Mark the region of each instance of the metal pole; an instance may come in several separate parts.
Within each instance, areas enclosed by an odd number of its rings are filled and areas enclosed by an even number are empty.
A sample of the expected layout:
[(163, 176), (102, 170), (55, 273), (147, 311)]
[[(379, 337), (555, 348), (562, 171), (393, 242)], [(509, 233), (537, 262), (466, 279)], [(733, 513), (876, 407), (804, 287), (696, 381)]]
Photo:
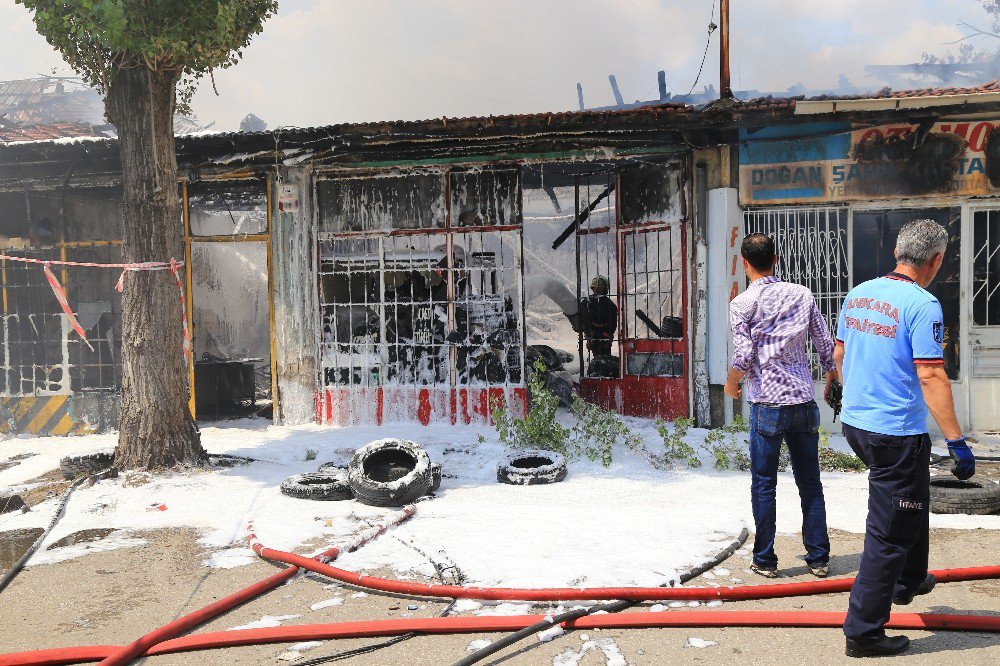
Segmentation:
[(720, 99), (730, 99), (733, 97), (730, 80), (729, 43), (730, 28), (729, 27), (729, 0), (721, 0), (720, 7)]

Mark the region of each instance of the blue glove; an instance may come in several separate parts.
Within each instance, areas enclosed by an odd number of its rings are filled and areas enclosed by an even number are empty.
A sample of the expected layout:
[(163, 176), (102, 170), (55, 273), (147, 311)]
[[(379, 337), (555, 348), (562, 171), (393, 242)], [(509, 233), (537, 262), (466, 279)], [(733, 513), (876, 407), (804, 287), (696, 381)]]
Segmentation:
[(951, 471), (959, 480), (964, 480), (972, 477), (975, 473), (975, 456), (968, 446), (965, 437), (963, 436), (955, 440), (946, 440), (947, 445), (951, 458), (956, 462)]

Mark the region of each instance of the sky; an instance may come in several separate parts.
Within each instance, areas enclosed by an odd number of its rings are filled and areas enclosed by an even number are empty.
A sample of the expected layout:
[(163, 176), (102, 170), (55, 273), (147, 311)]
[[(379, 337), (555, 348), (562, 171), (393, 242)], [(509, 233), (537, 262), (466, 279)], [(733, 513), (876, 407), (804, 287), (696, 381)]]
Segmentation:
[[(254, 113), (271, 126), (311, 126), (351, 122), (557, 111), (577, 108), (576, 82), (581, 82), (588, 107), (614, 103), (607, 76), (614, 72), (626, 101), (656, 98), (656, 71), (664, 69), (670, 92), (687, 94), (696, 78), (705, 48), (710, 16), (718, 23), (718, 0), (279, 0), (279, 13), (268, 21), (235, 67), (214, 73), (218, 95), (204, 83), (192, 103), (196, 116), (222, 130), (235, 130), (246, 113)], [(731, 0), (733, 88), (780, 92), (800, 82), (811, 88), (836, 87), (841, 72), (858, 87), (882, 87), (864, 74), (864, 65), (917, 63), (925, 51), (940, 55), (958, 51), (955, 42), (966, 34), (959, 21), (990, 27), (981, 0), (841, 0), (821, 3), (808, 0)], [(32, 77), (42, 73), (73, 74), (59, 56), (35, 31), (29, 12), (11, 0), (0, 0), (0, 80)], [(718, 31), (711, 40), (697, 89), (708, 83), (718, 86)], [(978, 38), (977, 45), (990, 48), (992, 38)]]

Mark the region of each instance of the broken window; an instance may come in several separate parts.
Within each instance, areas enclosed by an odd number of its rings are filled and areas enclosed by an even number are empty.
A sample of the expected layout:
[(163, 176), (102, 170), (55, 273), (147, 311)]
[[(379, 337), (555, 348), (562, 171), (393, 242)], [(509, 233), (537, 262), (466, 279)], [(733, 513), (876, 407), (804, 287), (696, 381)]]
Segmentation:
[(248, 182), (204, 182), (188, 183), (187, 192), (191, 234), (195, 236), (228, 236), (262, 234), (267, 233), (268, 220), (266, 183), (262, 181)]
[[(122, 332), (121, 295), (115, 287), (121, 272), (111, 269), (89, 268), (72, 268), (66, 271), (67, 278), (63, 284), (69, 302), (87, 336), (91, 349), (75, 333), (71, 333), (68, 340), (71, 386), (74, 393), (98, 390), (118, 390), (121, 385), (121, 346)], [(67, 247), (66, 256), (68, 261), (106, 264), (123, 262), (121, 246)]]
[(510, 226), (520, 224), (520, 205), (518, 171), (514, 169), (491, 169), (451, 173), (451, 227)]
[(122, 189), (118, 187), (92, 188), (69, 189), (63, 194), (50, 193), (49, 197), (58, 196), (58, 202), (62, 206), (65, 240), (69, 242), (80, 242), (121, 240), (123, 236), (121, 212), (122, 200)]
[(264, 241), (201, 241), (192, 243), (191, 251), (193, 291), (192, 296), (195, 366), (196, 408), (199, 418), (229, 416), (251, 416), (267, 408), (271, 397), (270, 322), (267, 247)]
[[(625, 292), (622, 336), (631, 340), (679, 340), (684, 338), (683, 265), (684, 258), (681, 228), (676, 225), (665, 229), (659, 228), (633, 231), (622, 235), (624, 283)], [(683, 355), (670, 353), (638, 353), (628, 355), (626, 373), (644, 376), (683, 377)]]
[[(486, 397), (468, 395), (451, 403), (447, 392), (427, 393), (432, 388), (479, 387), (486, 389), (520, 384), (523, 380), (521, 315), (521, 242), (519, 230), (509, 228), (521, 221), (517, 171), (500, 169), (451, 174), (452, 197), (445, 198), (443, 175), (398, 175), (329, 181), (321, 200), (321, 225), (347, 232), (320, 232), (320, 287), (322, 323), (322, 384), (338, 405), (351, 404), (350, 410), (332, 406), (334, 417), (383, 419), (401, 415), (413, 418), (414, 403), (432, 394), (426, 410), (440, 417), (469, 409), (474, 398), (483, 414), (488, 413)], [(346, 208), (333, 213), (330, 207), (344, 201)], [(454, 227), (454, 232), (445, 229), (449, 213)], [(400, 199), (387, 200), (388, 193), (397, 193)]]
[(578, 311), (576, 241), (570, 237), (554, 248), (554, 243), (574, 221), (576, 213), (576, 180), (580, 170), (579, 165), (564, 163), (526, 165), (522, 170), (523, 241), (524, 245), (524, 302), (528, 365), (535, 359), (541, 360), (548, 368), (575, 370), (579, 336), (572, 326), (571, 319)]
[(974, 228), (973, 243), (973, 292), (972, 307), (973, 321), (976, 326), (1000, 326), (1000, 211), (975, 211), (973, 221)]
[(894, 251), (898, 232), (909, 221), (920, 219), (931, 219), (945, 227), (949, 235), (949, 245), (944, 255), (944, 262), (937, 276), (927, 289), (940, 301), (944, 319), (944, 351), (946, 372), (953, 381), (959, 379), (959, 358), (961, 326), (960, 309), (960, 270), (961, 208), (928, 208), (926, 209), (853, 211), (853, 282), (857, 284), (885, 275), (896, 266)]
[(442, 174), (394, 174), (322, 180), (317, 183), (320, 232), (356, 232), (401, 229), (425, 229), (444, 228), (446, 219), (445, 182)]
[(2, 192), (0, 196), (0, 245), (0, 251), (23, 249), (31, 246), (27, 208), (27, 195), (22, 192)]
[[(2, 261), (3, 331), (0, 335), (3, 343), (0, 379), (0, 391), (3, 395), (24, 396), (65, 393), (70, 391), (68, 360), (64, 352), (70, 332), (70, 328), (39, 266), (20, 262)], [(56, 260), (59, 256), (58, 250), (20, 250), (16, 255), (41, 260)]]
[(620, 342), (622, 332), (619, 327), (619, 309), (621, 297), (618, 264), (618, 213), (615, 189), (617, 185), (616, 171), (610, 165), (607, 170), (581, 174), (577, 180), (577, 207), (581, 220), (576, 239), (579, 262), (577, 293), (581, 305), (576, 324), (579, 330), (579, 352), (581, 356), (581, 376), (597, 378), (620, 378)]
[(684, 216), (681, 164), (676, 162), (664, 163), (651, 163), (645, 162), (622, 169), (620, 179), (621, 220), (623, 225), (641, 224), (655, 222), (668, 222), (680, 220)]

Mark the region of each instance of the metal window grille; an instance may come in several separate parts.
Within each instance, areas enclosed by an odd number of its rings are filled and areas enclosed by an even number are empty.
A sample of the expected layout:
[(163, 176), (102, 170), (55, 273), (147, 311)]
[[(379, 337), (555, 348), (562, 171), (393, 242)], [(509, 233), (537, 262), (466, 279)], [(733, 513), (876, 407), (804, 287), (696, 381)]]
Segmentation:
[[(0, 375), (0, 394), (8, 396), (28, 396), (52, 394), (65, 394), (70, 392), (70, 376), (67, 349), (70, 332), (69, 327), (39, 266), (5, 261), (2, 268), (4, 309), (2, 332), (2, 371)], [(18, 255), (32, 258), (54, 260), (59, 258), (59, 250), (18, 250)]]
[[(120, 274), (115, 270), (91, 268), (77, 268), (67, 271), (68, 277), (65, 286), (68, 299), (87, 335), (93, 351), (73, 333), (68, 342), (71, 384), (74, 391), (119, 390), (121, 385), (121, 349), (122, 329), (121, 296), (115, 287)], [(66, 248), (68, 261), (103, 263), (117, 263), (122, 261), (121, 246), (104, 245)]]
[[(577, 300), (581, 303), (582, 317), (603, 317), (600, 313), (602, 306), (596, 302), (600, 297), (593, 292), (595, 281), (602, 277), (608, 281), (607, 299), (615, 305), (615, 327), (608, 341), (588, 340), (583, 332), (579, 336), (580, 372), (581, 376), (618, 378), (621, 374), (616, 362), (619, 358), (622, 332), (618, 323), (620, 317), (616, 307), (620, 300), (620, 289), (618, 269), (617, 219), (618, 213), (617, 197), (613, 192), (595, 207), (577, 234), (577, 272), (579, 276), (577, 288)], [(616, 174), (612, 169), (605, 173), (582, 175), (577, 178), (577, 217), (610, 188), (616, 185)], [(597, 357), (615, 359), (615, 362), (595, 361)]]
[[(778, 260), (776, 274), (783, 280), (805, 286), (811, 290), (830, 329), (834, 334), (843, 301), (851, 287), (851, 268), (849, 248), (849, 213), (845, 207), (804, 207), (758, 210), (748, 210), (745, 214), (745, 229), (747, 234), (764, 233), (774, 238)], [(815, 378), (819, 380), (823, 374), (810, 342), (809, 351)]]
[[(640, 230), (622, 234), (624, 289), (624, 337), (631, 339), (679, 339), (684, 337), (683, 324), (683, 244), (679, 225), (663, 229)], [(631, 375), (683, 377), (683, 358), (678, 354), (648, 353), (633, 353), (626, 360), (626, 373)]]
[[(419, 208), (442, 201), (444, 188), (420, 175), (409, 180), (410, 194), (398, 178), (376, 178), (376, 183), (366, 185), (349, 178), (349, 184), (327, 185), (317, 188), (326, 194), (326, 227), (350, 231), (320, 232), (320, 303), (322, 314), (322, 384), (325, 390), (347, 389), (370, 405), (367, 389), (392, 388), (394, 402), (416, 396), (424, 388), (503, 388), (523, 386), (522, 247), (517, 171), (449, 174), (452, 195), (448, 198), (446, 224), (434, 230), (435, 210), (414, 214), (428, 223), (394, 219), (408, 211), (401, 203), (377, 203), (376, 209), (363, 212), (356, 200), (361, 194), (391, 189)], [(357, 210), (363, 223), (357, 223), (336, 212), (336, 197), (353, 199), (348, 209)], [(365, 410), (359, 404), (352, 417)]]
[(1000, 326), (1000, 210), (975, 211), (973, 218), (973, 292), (972, 307), (974, 324), (978, 326)]

